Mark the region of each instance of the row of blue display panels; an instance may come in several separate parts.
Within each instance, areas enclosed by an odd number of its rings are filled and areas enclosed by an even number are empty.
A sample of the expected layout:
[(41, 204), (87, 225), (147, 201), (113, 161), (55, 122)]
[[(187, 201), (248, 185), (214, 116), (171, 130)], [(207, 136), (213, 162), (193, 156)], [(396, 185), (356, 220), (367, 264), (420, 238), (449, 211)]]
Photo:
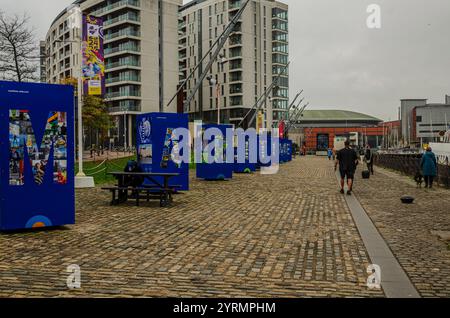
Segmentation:
[[(0, 230), (14, 230), (75, 224), (75, 196), (74, 173), (75, 159), (74, 132), (75, 127), (73, 90), (72, 86), (8, 82), (0, 81)], [(188, 129), (188, 115), (154, 113), (139, 116), (137, 133), (139, 161), (143, 170), (151, 172), (178, 172), (180, 176), (171, 180), (171, 184), (180, 185), (182, 190), (189, 190), (189, 163), (176, 164), (171, 157), (171, 150), (180, 141), (173, 138), (173, 129), (183, 127)], [(233, 172), (251, 172), (256, 170), (257, 165), (247, 164), (228, 165), (224, 164), (198, 164), (197, 169), (197, 177), (210, 180), (231, 178)], [(282, 155), (281, 161), (289, 161), (288, 156), (284, 160)]]
[[(167, 173), (179, 173), (181, 176), (171, 179), (171, 185), (177, 185), (183, 191), (189, 190), (189, 162), (176, 163), (180, 160), (174, 160), (171, 155), (174, 147), (178, 147), (184, 140), (174, 134), (175, 129), (182, 128), (188, 130), (189, 126), (188, 121), (188, 116), (183, 114), (161, 113), (151, 113), (138, 116), (137, 121), (137, 145), (138, 161), (141, 168), (144, 172)], [(205, 161), (196, 164), (196, 174), (197, 178), (207, 180), (222, 180), (231, 179), (234, 173), (251, 173), (262, 167), (267, 167), (271, 165), (270, 161), (266, 163), (261, 163), (259, 155), (257, 163), (251, 163), (249, 159), (248, 146), (246, 143), (246, 160), (242, 163), (237, 163), (237, 159), (233, 164), (227, 163), (206, 163)], [(285, 139), (280, 139), (279, 144), (280, 163), (285, 163), (292, 160), (292, 141)], [(258, 154), (264, 153), (270, 155), (272, 144), (270, 135), (267, 135), (267, 140), (264, 142), (259, 135), (257, 143), (258, 147)], [(232, 129), (232, 125), (224, 125), (208, 124), (201, 126), (201, 134), (208, 129), (214, 129), (220, 132), (222, 136), (227, 136), (227, 129)], [(214, 142), (215, 136), (212, 136), (209, 140), (202, 138), (202, 149), (205, 149), (207, 145)], [(223, 141), (224, 149), (224, 153), (220, 155), (225, 159), (227, 146), (225, 141)], [(262, 145), (269, 148), (264, 152), (260, 149)], [(235, 160), (237, 157), (237, 148), (232, 148), (234, 150)]]

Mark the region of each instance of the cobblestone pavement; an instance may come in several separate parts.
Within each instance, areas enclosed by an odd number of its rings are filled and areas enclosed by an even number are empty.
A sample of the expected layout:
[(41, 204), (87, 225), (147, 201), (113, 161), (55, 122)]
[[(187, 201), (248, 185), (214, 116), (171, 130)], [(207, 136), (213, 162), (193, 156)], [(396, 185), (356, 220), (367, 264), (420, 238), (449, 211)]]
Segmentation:
[[(192, 191), (175, 197), (174, 207), (160, 208), (158, 202), (136, 208), (133, 204), (117, 207), (109, 207), (110, 196), (99, 189), (77, 191), (77, 225), (55, 230), (0, 235), (0, 296), (89, 296), (202, 297), (314, 297), (325, 296), (348, 297), (384, 297), (383, 291), (371, 291), (366, 287), (368, 256), (344, 199), (338, 192), (333, 166), (323, 158), (300, 158), (289, 164), (282, 166), (279, 174), (271, 176), (254, 175), (236, 175), (232, 181), (211, 183), (193, 180)], [(81, 290), (71, 291), (66, 288), (67, 268), (69, 264), (78, 264), (81, 268), (82, 286)]]
[[(375, 175), (369, 180), (362, 180), (358, 172), (355, 188), (355, 193), (360, 202), (379, 230), (385, 240), (419, 292), (424, 297), (450, 297), (450, 249), (448, 244), (432, 234), (432, 231), (450, 231), (450, 190), (436, 189), (430, 190), (418, 189), (414, 181), (407, 177), (381, 168), (376, 168)], [(404, 195), (411, 195), (417, 199), (413, 205), (403, 205), (399, 199)]]

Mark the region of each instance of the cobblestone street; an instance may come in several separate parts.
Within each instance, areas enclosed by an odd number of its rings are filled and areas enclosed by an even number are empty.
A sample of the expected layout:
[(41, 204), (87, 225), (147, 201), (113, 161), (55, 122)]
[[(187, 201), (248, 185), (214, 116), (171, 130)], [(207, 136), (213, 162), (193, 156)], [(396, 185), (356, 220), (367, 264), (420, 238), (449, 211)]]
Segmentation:
[[(77, 192), (77, 226), (49, 231), (8, 234), (0, 235), (0, 296), (168, 296), (205, 297), (222, 296), (226, 297), (375, 296), (383, 296), (382, 291), (369, 291), (366, 285), (366, 268), (370, 261), (343, 197), (337, 192), (337, 184), (331, 164), (325, 160), (311, 157), (299, 159), (282, 167), (280, 173), (274, 176), (250, 175), (236, 175), (233, 181), (211, 183), (194, 180), (190, 192), (176, 197), (174, 207), (161, 209), (158, 202), (138, 207), (131, 205), (116, 207), (109, 206), (110, 196), (99, 189)], [(66, 267), (71, 264), (78, 264), (82, 271), (82, 290), (68, 291)]]
[[(431, 190), (425, 189), (418, 189), (412, 179), (377, 167), (375, 174), (370, 180), (360, 180), (361, 173), (357, 173), (355, 192), (360, 202), (377, 227), (385, 240), (419, 292), (424, 297), (450, 297), (450, 251), (449, 244), (440, 239), (434, 232), (450, 232), (450, 190), (436, 188)], [(399, 199), (404, 195), (410, 195), (416, 198), (414, 205), (403, 205)]]
[[(109, 206), (110, 195), (98, 189), (77, 192), (77, 225), (48, 231), (0, 234), (0, 296), (57, 296), (236, 297), (321, 297), (325, 296), (348, 297), (384, 297), (383, 291), (370, 291), (366, 286), (366, 267), (371, 263), (343, 196), (339, 194), (332, 163), (322, 158), (306, 157), (283, 166), (276, 176), (236, 175), (233, 181), (210, 183), (193, 179), (191, 192), (176, 196), (174, 207), (160, 209), (158, 203), (151, 203), (137, 208), (132, 203), (118, 207)], [(450, 297), (450, 253), (447, 243), (438, 238), (434, 231), (446, 232), (450, 229), (449, 203), (448, 191), (441, 189), (430, 190), (418, 189), (409, 178), (378, 168), (374, 177), (369, 180), (362, 180), (357, 172), (355, 194), (406, 272), (422, 296)], [(82, 289), (73, 291), (67, 289), (67, 265), (78, 264), (82, 271)], [(399, 199), (404, 194), (416, 196), (415, 205), (402, 205)]]

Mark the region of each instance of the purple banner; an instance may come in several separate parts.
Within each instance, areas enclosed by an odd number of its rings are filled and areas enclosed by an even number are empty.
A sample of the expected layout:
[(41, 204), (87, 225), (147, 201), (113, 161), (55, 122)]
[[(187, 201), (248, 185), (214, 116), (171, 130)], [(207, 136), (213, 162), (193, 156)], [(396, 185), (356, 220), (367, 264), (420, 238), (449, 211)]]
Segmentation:
[(99, 96), (105, 94), (105, 64), (103, 44), (104, 40), (103, 29), (103, 19), (95, 17), (83, 15), (83, 49), (82, 70), (84, 95), (95, 95)]

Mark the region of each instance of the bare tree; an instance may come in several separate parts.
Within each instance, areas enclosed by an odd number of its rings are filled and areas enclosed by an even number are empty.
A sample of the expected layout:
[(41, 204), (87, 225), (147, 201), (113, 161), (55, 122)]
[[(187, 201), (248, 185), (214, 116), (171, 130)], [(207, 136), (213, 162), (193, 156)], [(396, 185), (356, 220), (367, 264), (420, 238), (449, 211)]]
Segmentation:
[(23, 16), (16, 15), (9, 17), (0, 11), (0, 77), (9, 80), (15, 80), (20, 82), (25, 81), (31, 81), (37, 79), (38, 63), (38, 51), (33, 30), (28, 26), (29, 18), (25, 13)]

